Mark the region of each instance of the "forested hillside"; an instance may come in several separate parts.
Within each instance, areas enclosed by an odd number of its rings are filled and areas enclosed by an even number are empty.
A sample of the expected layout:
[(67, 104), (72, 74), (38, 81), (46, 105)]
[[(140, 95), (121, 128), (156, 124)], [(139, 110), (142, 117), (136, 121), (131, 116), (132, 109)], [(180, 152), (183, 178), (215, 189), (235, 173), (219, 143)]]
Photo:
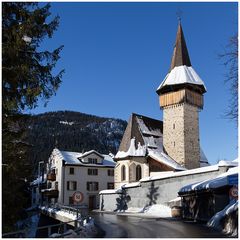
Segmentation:
[(34, 167), (35, 173), (37, 169), (37, 162), (42, 161), (46, 161), (55, 146), (61, 150), (81, 152), (93, 149), (105, 154), (111, 153), (115, 154), (117, 151), (127, 124), (127, 122), (119, 119), (106, 118), (70, 111), (59, 111), (57, 112), (50, 112), (32, 116), (29, 121), (28, 134), (28, 142), (33, 145), (29, 151), (29, 157)]

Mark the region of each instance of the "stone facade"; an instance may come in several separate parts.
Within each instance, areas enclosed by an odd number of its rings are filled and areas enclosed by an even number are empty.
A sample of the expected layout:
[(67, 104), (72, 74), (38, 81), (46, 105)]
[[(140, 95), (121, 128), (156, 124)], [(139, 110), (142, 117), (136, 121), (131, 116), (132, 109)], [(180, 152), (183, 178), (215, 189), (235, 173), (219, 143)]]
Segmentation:
[(185, 103), (181, 104), (176, 104), (168, 106), (163, 108), (163, 145), (168, 155), (181, 165), (187, 168), (187, 169), (191, 169), (200, 167), (200, 154), (199, 131), (199, 126), (198, 107)]

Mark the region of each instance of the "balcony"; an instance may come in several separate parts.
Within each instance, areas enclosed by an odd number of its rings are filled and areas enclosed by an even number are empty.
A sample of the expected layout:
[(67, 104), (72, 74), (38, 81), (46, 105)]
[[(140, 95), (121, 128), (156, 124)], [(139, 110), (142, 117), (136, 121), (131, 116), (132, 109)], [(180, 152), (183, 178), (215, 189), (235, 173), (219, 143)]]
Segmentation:
[(41, 192), (42, 192), (44, 197), (53, 198), (58, 198), (59, 192), (58, 190), (54, 189), (42, 189)]
[(56, 179), (56, 174), (54, 173), (48, 173), (47, 176), (47, 180), (51, 181), (55, 181)]

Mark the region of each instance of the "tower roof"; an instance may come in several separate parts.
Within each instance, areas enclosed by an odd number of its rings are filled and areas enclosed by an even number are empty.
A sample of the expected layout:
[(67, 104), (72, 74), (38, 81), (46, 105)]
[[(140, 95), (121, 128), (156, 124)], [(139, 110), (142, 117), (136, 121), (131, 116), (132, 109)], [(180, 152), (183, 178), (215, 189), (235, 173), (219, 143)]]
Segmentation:
[(187, 66), (191, 66), (191, 63), (187, 48), (183, 32), (182, 27), (180, 22), (179, 22), (176, 39), (175, 45), (171, 62), (170, 71), (175, 67), (178, 66), (182, 66), (186, 65)]
[(195, 89), (197, 92), (204, 93), (206, 92), (206, 88), (203, 81), (202, 80), (195, 71), (192, 66), (191, 63), (186, 44), (182, 28), (181, 23), (179, 22), (175, 44), (169, 72), (163, 81), (160, 85), (157, 90), (157, 93), (160, 94), (182, 88), (187, 87), (191, 89)]

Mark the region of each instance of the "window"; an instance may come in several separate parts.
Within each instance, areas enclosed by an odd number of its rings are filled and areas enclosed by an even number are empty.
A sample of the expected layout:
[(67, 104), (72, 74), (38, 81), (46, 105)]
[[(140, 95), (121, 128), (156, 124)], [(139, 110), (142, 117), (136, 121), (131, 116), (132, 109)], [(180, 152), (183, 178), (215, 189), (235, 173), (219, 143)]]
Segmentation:
[(114, 169), (109, 169), (108, 172), (108, 176), (114, 176)]
[(72, 196), (70, 196), (69, 199), (69, 205), (73, 205), (74, 204)]
[(69, 169), (69, 174), (73, 175), (74, 173), (74, 169), (75, 168), (71, 167)]
[(98, 191), (98, 182), (87, 182), (87, 190), (90, 191)]
[(77, 189), (77, 182), (75, 181), (67, 181), (67, 190), (69, 190), (73, 191)]
[(88, 175), (98, 175), (98, 169), (88, 169)]
[(88, 163), (97, 164), (97, 159), (95, 158), (88, 158)]
[(175, 124), (173, 124), (173, 129), (175, 129)]
[(108, 182), (107, 185), (107, 189), (114, 189), (114, 183), (110, 182)]
[(121, 179), (122, 181), (126, 180), (126, 168), (124, 164), (121, 168)]
[(136, 181), (139, 181), (142, 177), (141, 166), (139, 165), (137, 165), (136, 170)]
[(58, 182), (56, 180), (55, 185), (55, 190), (58, 190)]

